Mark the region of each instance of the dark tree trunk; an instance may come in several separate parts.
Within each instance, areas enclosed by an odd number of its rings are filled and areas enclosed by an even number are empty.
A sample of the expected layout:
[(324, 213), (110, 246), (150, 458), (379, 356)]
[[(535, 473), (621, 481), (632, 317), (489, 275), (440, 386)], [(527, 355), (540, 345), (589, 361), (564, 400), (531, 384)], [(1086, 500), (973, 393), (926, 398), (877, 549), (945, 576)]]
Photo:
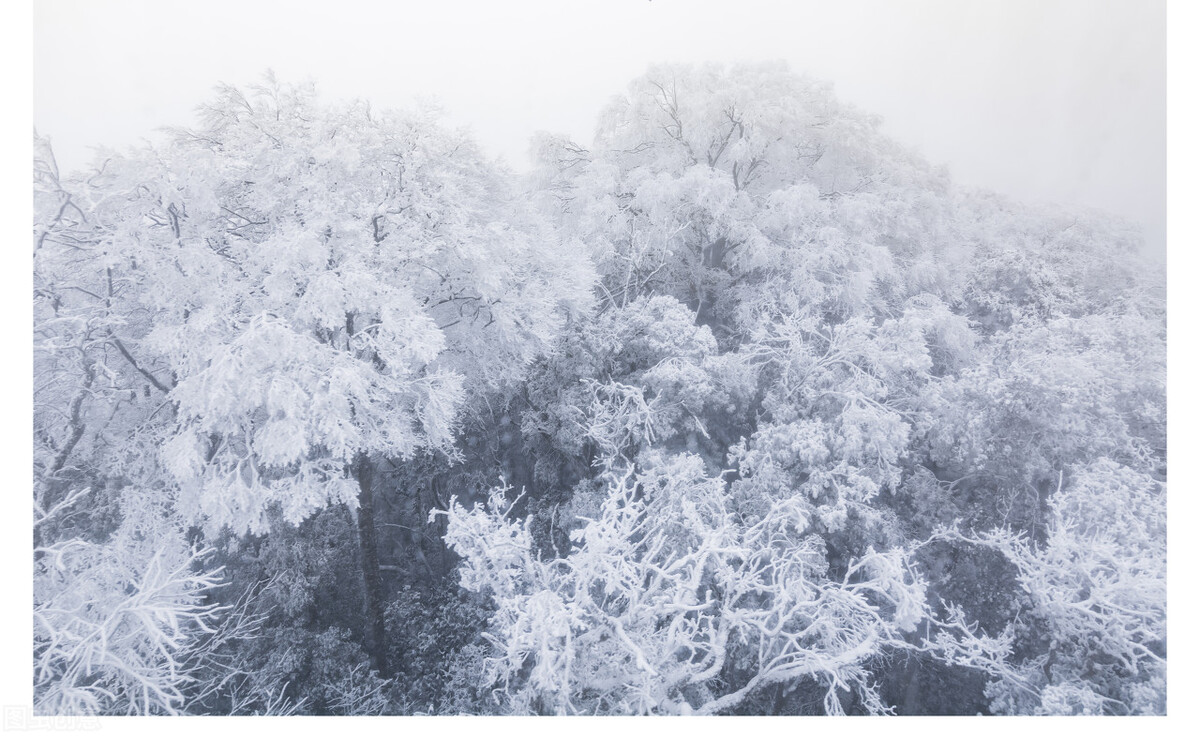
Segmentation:
[(361, 455), (355, 465), (355, 473), (359, 486), (358, 530), (364, 586), (364, 597), (366, 621), (366, 644), (372, 668), (385, 678), (389, 675), (386, 653), (386, 639), (382, 582), (379, 563), (374, 515), (373, 470), (370, 462), (365, 455)]
[[(434, 540), (438, 542), (437, 549), (439, 560), (439, 576), (444, 577), (449, 573), (450, 565), (447, 546), (445, 541), (448, 519), (444, 516), (439, 516), (433, 523)], [(449, 509), (443, 498), (445, 487), (444, 475), (434, 475), (430, 485), (431, 495), (431, 509)]]
[(701, 249), (700, 280), (694, 287), (696, 298), (696, 324), (716, 329), (716, 303), (720, 296), (721, 278), (726, 271), (724, 262), (730, 247), (726, 238), (720, 238)]
[(908, 670), (909, 679), (905, 693), (902, 715), (918, 715), (923, 714), (921, 702), (922, 693), (921, 690), (920, 663), (914, 658)]

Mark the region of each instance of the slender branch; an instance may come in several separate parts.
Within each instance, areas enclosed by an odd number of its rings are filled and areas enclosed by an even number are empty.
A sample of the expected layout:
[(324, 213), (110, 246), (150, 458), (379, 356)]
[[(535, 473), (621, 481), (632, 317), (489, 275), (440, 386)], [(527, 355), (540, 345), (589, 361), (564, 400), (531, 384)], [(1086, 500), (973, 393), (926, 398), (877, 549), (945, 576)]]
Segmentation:
[(121, 341), (120, 339), (110, 333), (110, 338), (113, 344), (129, 363), (150, 382), (156, 389), (165, 394), (169, 393), (173, 387), (167, 387), (152, 374), (148, 371), (139, 365)]

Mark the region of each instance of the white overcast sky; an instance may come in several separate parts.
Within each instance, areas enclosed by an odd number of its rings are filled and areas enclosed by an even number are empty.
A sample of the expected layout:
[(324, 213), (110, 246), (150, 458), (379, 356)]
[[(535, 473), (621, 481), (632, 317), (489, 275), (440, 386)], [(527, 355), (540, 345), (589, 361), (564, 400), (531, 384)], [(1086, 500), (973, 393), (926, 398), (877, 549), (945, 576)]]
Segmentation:
[(1166, 181), (1166, 12), (1160, 0), (851, 0), (791, 1), (723, 0), (392, 1), (144, 0), (39, 0), (34, 5), (34, 125), (51, 138), (64, 169), (84, 166), (94, 145), (123, 146), (151, 136), (159, 126), (192, 123), (192, 111), (219, 80), (244, 85), (270, 67), (284, 80), (312, 79), (329, 99), (363, 97), (378, 107), (406, 106), (417, 96), (436, 96), (454, 123), (469, 125), (486, 150), (524, 168), (529, 136), (538, 129), (560, 132), (589, 143), (599, 108), (651, 63), (786, 59), (793, 69), (831, 81), (841, 98), (885, 117), (885, 131), (949, 168), (958, 181), (1026, 199), (1096, 206), (1143, 223), (1151, 253), (1164, 249)]

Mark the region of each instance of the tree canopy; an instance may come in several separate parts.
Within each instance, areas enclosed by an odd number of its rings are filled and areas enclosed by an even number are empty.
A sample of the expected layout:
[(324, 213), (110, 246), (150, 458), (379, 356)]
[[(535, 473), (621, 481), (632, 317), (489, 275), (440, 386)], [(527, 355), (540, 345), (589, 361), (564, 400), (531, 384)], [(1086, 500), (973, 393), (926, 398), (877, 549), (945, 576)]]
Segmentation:
[(496, 164), (429, 107), (401, 112), (322, 102), (312, 88), (266, 79), (246, 90), (221, 85), (193, 125), (130, 152), (102, 152), (91, 171), (61, 175), (48, 142), (37, 138), (34, 171), (35, 700), (46, 713), (562, 713), (566, 714), (1163, 713), (1166, 705), (1165, 318), (1162, 272), (1140, 261), (1137, 228), (1100, 213), (1020, 204), (968, 189), (881, 133), (879, 119), (838, 101), (828, 85), (773, 65), (654, 66), (606, 107), (591, 143), (538, 133), (528, 176)]

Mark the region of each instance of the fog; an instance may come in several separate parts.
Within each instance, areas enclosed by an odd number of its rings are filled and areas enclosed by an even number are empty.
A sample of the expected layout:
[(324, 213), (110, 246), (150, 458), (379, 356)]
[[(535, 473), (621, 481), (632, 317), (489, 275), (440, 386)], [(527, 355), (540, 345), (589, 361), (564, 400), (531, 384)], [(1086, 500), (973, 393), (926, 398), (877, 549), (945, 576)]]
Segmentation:
[[(1167, 711), (1167, 313), (1160, 256), (1164, 255), (1164, 12), (1161, 4), (1086, 2), (689, 3), (658, 0), (484, 4), (108, 3), (48, 0), (37, 4), (34, 128), (54, 139), (61, 168), (38, 136), (31, 143), (30, 274), (31, 360), (10, 362), (32, 389), (30, 419), (4, 448), (27, 449), (33, 496), (9, 540), (25, 549), (33, 618), (8, 663), (29, 668), (5, 704), (5, 728), (90, 728), (109, 715), (1165, 715)], [(83, 170), (98, 143), (122, 149), (172, 125), (192, 129)], [(438, 97), (446, 118), (378, 112)], [(1147, 251), (1103, 210), (1146, 224)], [(964, 190), (892, 143), (894, 138), (950, 170)], [(588, 145), (599, 119), (601, 143), (585, 155), (554, 131)], [(543, 165), (527, 178), (531, 136)], [(842, 101), (796, 72), (831, 81)]]
[(419, 96), (436, 96), (452, 122), (471, 127), (484, 148), (518, 168), (526, 166), (529, 135), (548, 129), (588, 142), (598, 109), (651, 63), (785, 59), (792, 68), (831, 81), (842, 98), (885, 118), (885, 131), (949, 168), (958, 181), (1026, 200), (1045, 200), (1100, 208), (1143, 223), (1149, 253), (1161, 254), (1165, 246), (1166, 100), (1165, 7), (1163, 2), (1080, 0), (774, 2), (700, 2), (677, 0), (488, 3), (266, 2), (163, 3), (144, 0), (113, 1), (43, 0), (34, 7), (34, 125), (53, 141), (63, 169), (85, 166), (95, 145), (124, 146), (153, 135), (157, 127), (190, 123), (193, 109), (217, 81), (246, 84), (270, 67), (284, 80), (312, 79), (329, 98), (365, 97), (378, 107), (403, 106)]

